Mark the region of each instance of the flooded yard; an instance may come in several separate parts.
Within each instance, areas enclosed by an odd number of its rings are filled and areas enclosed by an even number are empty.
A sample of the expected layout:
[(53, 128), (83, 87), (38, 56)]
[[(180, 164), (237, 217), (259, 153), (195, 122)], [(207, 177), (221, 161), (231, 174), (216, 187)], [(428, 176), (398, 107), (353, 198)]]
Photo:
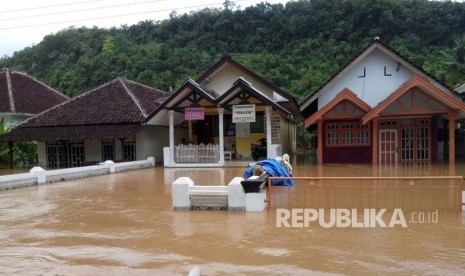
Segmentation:
[[(218, 211), (173, 211), (171, 205), (171, 183), (180, 176), (188, 176), (200, 185), (227, 185), (234, 176), (241, 176), (246, 168), (205, 169), (167, 169), (157, 167), (150, 169), (128, 172), (0, 192), (0, 239), (0, 273), (6, 275), (187, 275), (191, 267), (198, 266), (204, 275), (358, 275), (365, 274), (380, 275), (384, 274), (465, 275), (465, 228), (460, 213), (447, 214), (453, 218), (440, 223), (410, 224), (406, 227), (384, 228), (324, 228), (315, 224), (310, 227), (298, 228), (277, 228), (275, 210), (257, 213)], [(361, 165), (326, 165), (322, 167), (312, 164), (298, 165), (293, 163), (295, 176), (315, 176), (320, 174), (336, 176), (374, 175), (371, 166)], [(422, 168), (395, 168), (398, 175), (446, 175), (449, 170), (445, 165), (430, 165)], [(458, 164), (455, 172), (460, 175), (465, 174), (465, 166)]]

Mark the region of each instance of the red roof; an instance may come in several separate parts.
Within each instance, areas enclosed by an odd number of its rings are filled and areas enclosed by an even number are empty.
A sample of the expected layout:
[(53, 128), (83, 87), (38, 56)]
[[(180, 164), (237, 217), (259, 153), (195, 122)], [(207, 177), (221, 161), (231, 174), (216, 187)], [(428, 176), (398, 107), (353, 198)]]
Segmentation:
[(42, 141), (46, 140), (104, 138), (125, 138), (139, 131), (144, 127), (143, 122), (148, 115), (154, 111), (169, 94), (163, 91), (119, 77), (113, 80), (46, 111), (19, 124), (6, 134), (1, 136), (0, 140), (5, 141), (30, 140)]
[(37, 114), (46, 110), (69, 99), (68, 97), (53, 89), (48, 86), (24, 73), (4, 69), (0, 71), (0, 112), (5, 113)]
[(141, 123), (159, 104), (157, 100), (170, 95), (166, 92), (162, 91), (119, 77), (86, 93), (82, 94), (63, 104), (57, 106), (39, 115), (28, 120), (19, 126), (21, 127), (42, 126), (68, 126), (79, 125), (102, 124), (135, 123)]

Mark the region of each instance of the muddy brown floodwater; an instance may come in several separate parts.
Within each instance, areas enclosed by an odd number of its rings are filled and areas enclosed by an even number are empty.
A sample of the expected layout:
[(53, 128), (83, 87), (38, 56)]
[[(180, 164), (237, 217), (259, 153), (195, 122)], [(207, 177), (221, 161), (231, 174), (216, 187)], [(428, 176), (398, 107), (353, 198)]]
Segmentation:
[[(227, 185), (233, 177), (242, 175), (245, 168), (203, 169), (167, 169), (155, 168), (0, 192), (0, 273), (4, 275), (187, 275), (191, 267), (198, 266), (203, 275), (414, 275), (465, 275), (465, 229), (460, 212), (451, 220), (439, 223), (410, 224), (405, 228), (324, 228), (318, 225), (301, 228), (276, 228), (276, 213), (273, 209), (262, 213), (254, 213), (219, 211), (173, 211), (171, 204), (171, 184), (177, 177), (188, 176), (200, 185)], [(330, 165), (324, 167), (324, 175), (371, 175), (371, 167), (362, 165)], [(315, 165), (294, 165), (294, 174), (298, 176), (318, 175), (318, 170)], [(444, 175), (448, 168), (438, 165), (421, 174)], [(457, 165), (457, 174), (464, 174), (463, 165)], [(415, 175), (414, 171), (408, 170), (402, 174)]]

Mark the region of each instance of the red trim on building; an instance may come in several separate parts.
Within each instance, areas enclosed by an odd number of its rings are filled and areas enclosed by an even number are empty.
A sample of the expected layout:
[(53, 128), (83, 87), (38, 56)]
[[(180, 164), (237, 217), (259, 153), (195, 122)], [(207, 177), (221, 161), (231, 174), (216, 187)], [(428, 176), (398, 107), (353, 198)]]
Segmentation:
[[(371, 109), (369, 105), (359, 98), (358, 98), (356, 94), (349, 89), (345, 88), (337, 94), (336, 97), (327, 104), (322, 108), (313, 114), (312, 116), (305, 120), (305, 128), (307, 128), (319, 120), (324, 118), (325, 115), (342, 102), (347, 101), (351, 103), (356, 107), (366, 113)], [(342, 113), (341, 117), (354, 118), (354, 116), (355, 115), (347, 114)], [(360, 116), (355, 116), (356, 117), (362, 117)]]
[[(415, 88), (416, 88), (422, 91), (431, 98), (437, 102), (453, 110), (459, 110), (465, 113), (465, 105), (457, 99), (441, 90), (428, 81), (426, 78), (419, 75), (415, 75), (407, 81), (399, 88), (384, 100), (362, 117), (362, 123), (365, 124), (377, 116), (381, 116), (381, 113), (392, 104), (398, 100), (401, 96)], [(408, 117), (408, 115), (413, 115), (414, 113), (427, 115), (431, 115), (432, 113), (425, 110), (417, 110), (412, 107), (406, 107), (405, 111), (401, 114), (396, 114), (399, 116)], [(432, 114), (438, 113), (436, 112)]]

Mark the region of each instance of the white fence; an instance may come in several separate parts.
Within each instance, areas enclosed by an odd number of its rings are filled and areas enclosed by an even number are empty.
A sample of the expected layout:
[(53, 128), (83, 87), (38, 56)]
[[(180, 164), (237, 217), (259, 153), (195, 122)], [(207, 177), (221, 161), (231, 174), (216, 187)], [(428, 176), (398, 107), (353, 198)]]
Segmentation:
[(25, 173), (10, 175), (0, 176), (0, 191), (25, 187), (41, 184), (63, 181), (112, 173), (147, 168), (155, 166), (155, 157), (148, 157), (147, 160), (133, 161), (129, 162), (115, 163), (112, 161), (108, 161), (104, 162), (99, 165), (63, 169), (51, 170), (47, 171), (39, 167), (32, 168), (29, 173)]
[(202, 143), (198, 145), (189, 144), (185, 145), (181, 144), (175, 147), (174, 154), (175, 159), (174, 159), (176, 163), (219, 163), (220, 152), (219, 145), (208, 144), (206, 145)]

